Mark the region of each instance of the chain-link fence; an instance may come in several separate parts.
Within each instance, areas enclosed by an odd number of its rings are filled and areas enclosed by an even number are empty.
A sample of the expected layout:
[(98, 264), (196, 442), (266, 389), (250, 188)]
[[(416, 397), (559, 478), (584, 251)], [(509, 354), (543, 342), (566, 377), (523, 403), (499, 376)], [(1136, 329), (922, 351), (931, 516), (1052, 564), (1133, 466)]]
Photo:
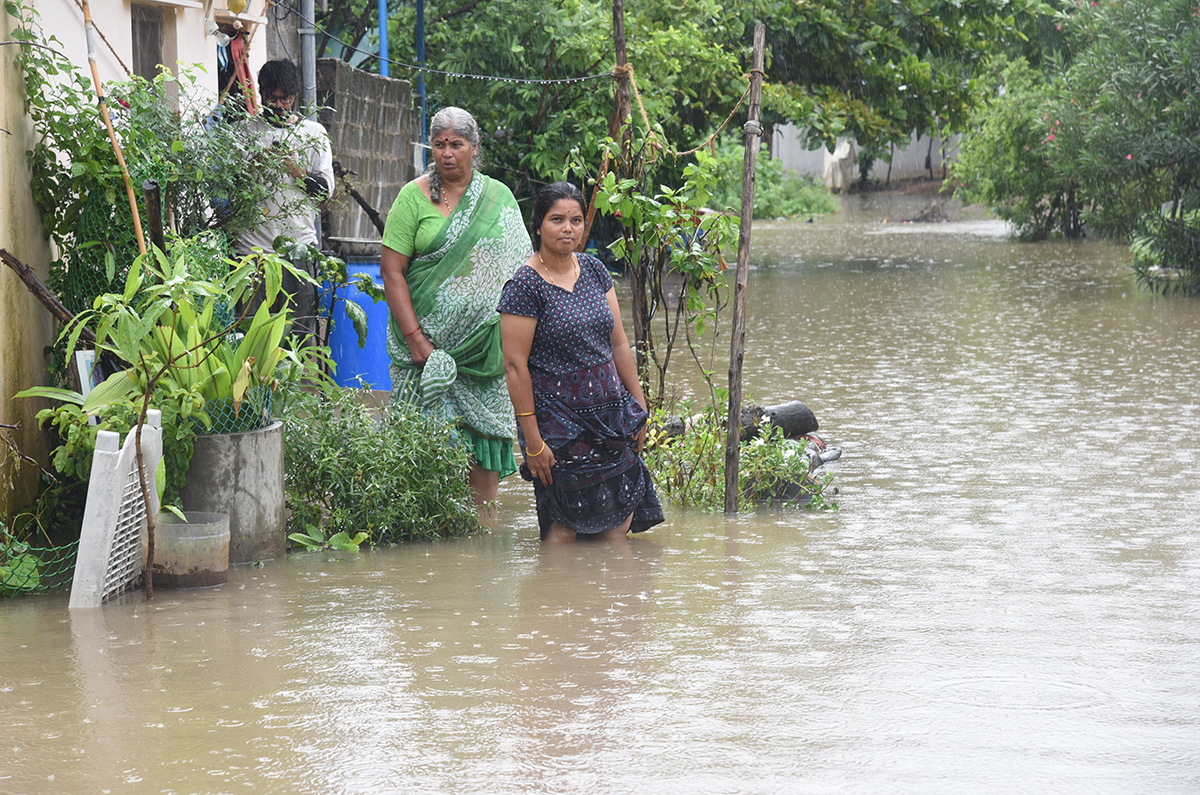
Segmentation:
[(10, 535), (4, 525), (0, 522), (0, 598), (53, 590), (68, 587), (71, 583), (79, 544), (78, 540), (59, 546), (38, 546), (18, 540)]
[(232, 398), (226, 397), (206, 402), (205, 409), (212, 421), (212, 427), (208, 430), (200, 423), (196, 423), (196, 433), (201, 434), (218, 434), (244, 432), (268, 426), (271, 422), (272, 392), (265, 386), (256, 386), (247, 390), (239, 407), (235, 412)]

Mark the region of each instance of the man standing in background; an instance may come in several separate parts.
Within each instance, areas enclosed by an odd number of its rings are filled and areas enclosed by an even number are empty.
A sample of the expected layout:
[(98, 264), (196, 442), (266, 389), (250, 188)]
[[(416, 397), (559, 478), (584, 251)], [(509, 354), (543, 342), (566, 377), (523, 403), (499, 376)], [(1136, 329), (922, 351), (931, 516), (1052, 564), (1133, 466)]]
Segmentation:
[[(298, 69), (290, 60), (280, 59), (266, 62), (259, 72), (258, 79), (262, 100), (262, 111), (245, 122), (251, 126), (266, 150), (260, 156), (283, 158), (293, 180), (264, 204), (262, 224), (240, 235), (234, 246), (238, 256), (247, 256), (256, 247), (273, 252), (276, 238), (281, 235), (291, 237), (299, 247), (318, 246), (316, 227), (316, 206), (331, 194), (334, 183), (330, 139), (324, 127), (318, 122), (300, 117), (294, 110), (302, 86)], [(316, 332), (316, 287), (304, 284), (285, 272), (282, 289), (293, 296), (295, 331), (309, 335)], [(296, 267), (315, 276), (315, 263), (309, 258), (300, 261), (285, 253)]]

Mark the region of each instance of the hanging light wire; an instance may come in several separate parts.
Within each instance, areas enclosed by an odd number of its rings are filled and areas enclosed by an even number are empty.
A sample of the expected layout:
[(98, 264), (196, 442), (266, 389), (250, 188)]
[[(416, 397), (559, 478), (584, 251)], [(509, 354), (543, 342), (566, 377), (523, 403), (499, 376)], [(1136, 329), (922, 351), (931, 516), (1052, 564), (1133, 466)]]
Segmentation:
[(314, 21), (305, 20), (300, 12), (283, 4), (275, 5), (301, 17), (301, 21), (309, 23), (316, 29), (348, 50), (386, 62), (391, 66), (396, 66), (413, 71), (455, 78), (462, 78), (520, 84), (544, 85), (549, 84), (567, 84), (612, 77), (612, 72), (607, 72), (577, 77), (550, 79), (518, 78), (454, 72), (406, 63), (388, 58), (381, 58), (377, 52), (364, 50), (343, 40)]

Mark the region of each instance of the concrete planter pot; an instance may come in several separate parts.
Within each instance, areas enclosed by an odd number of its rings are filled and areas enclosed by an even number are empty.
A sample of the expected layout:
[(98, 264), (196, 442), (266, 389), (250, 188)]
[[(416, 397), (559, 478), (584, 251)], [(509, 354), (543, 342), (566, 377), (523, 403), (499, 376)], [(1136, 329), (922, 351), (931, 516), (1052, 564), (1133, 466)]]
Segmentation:
[(282, 421), (277, 420), (265, 428), (240, 433), (201, 435), (196, 437), (186, 484), (180, 495), (184, 512), (194, 511), (229, 514), (229, 564), (247, 563), (282, 557), (286, 552), (283, 430)]

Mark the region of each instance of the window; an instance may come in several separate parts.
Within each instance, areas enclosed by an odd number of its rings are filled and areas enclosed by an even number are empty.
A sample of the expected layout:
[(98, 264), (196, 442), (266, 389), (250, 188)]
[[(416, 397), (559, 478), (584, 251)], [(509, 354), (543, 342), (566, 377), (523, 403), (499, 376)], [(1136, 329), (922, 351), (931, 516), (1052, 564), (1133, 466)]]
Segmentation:
[(132, 57), (134, 74), (152, 81), (158, 74), (164, 59), (164, 9), (159, 6), (134, 4), (131, 8), (132, 28)]

